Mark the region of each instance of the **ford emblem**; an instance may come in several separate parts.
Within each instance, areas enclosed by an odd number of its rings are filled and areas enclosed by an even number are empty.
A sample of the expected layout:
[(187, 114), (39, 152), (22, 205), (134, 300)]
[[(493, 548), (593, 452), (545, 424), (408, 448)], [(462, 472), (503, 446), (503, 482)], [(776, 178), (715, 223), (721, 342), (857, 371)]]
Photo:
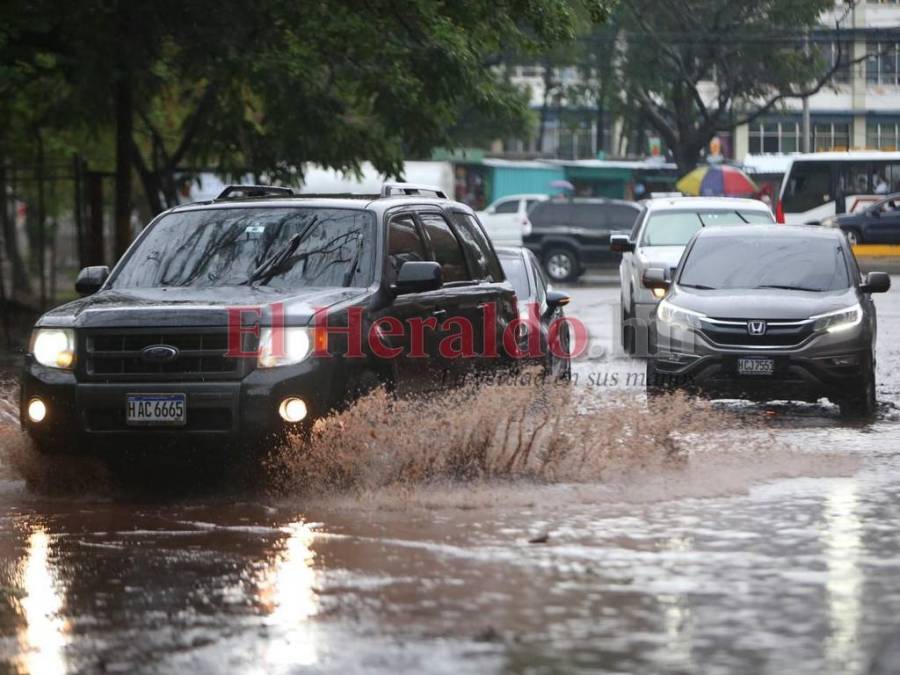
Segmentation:
[(154, 363), (163, 363), (175, 360), (179, 354), (179, 350), (173, 346), (167, 345), (152, 345), (143, 349), (141, 354), (144, 361)]

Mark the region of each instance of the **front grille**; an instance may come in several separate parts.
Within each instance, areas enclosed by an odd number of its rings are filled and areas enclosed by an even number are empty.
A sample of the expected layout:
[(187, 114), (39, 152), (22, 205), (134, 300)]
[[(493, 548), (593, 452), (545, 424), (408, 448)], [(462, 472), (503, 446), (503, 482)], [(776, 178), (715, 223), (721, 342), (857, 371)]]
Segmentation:
[(754, 348), (791, 348), (799, 346), (813, 334), (813, 322), (806, 320), (778, 320), (766, 321), (766, 330), (764, 335), (751, 335), (748, 330), (748, 324), (752, 319), (708, 319), (701, 322), (701, 332), (709, 340), (718, 345)]
[[(85, 336), (86, 373), (89, 377), (109, 379), (121, 379), (131, 376), (151, 376), (155, 379), (211, 378), (220, 379), (232, 376), (239, 372), (241, 359), (226, 356), (228, 345), (226, 330), (222, 329), (218, 331), (137, 331), (133, 332), (115, 331), (91, 332)], [(143, 357), (143, 351), (147, 346), (166, 345), (178, 350), (177, 358), (166, 362), (154, 362)]]

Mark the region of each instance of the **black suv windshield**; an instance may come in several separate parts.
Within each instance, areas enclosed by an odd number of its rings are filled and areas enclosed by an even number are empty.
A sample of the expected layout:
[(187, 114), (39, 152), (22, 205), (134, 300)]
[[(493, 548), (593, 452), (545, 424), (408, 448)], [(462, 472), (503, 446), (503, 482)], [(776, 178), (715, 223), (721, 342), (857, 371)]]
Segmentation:
[(830, 239), (799, 236), (795, 237), (781, 236), (766, 238), (747, 236), (712, 236), (698, 238), (685, 261), (678, 284), (688, 287), (718, 289), (748, 289), (765, 288), (816, 291), (828, 291), (846, 289), (850, 285), (848, 269), (841, 245)]
[(267, 285), (275, 288), (365, 286), (371, 281), (375, 249), (374, 215), (364, 210), (295, 207), (291, 208), (221, 208), (179, 212), (164, 216), (140, 242), (114, 280), (114, 288), (205, 287), (240, 285)]

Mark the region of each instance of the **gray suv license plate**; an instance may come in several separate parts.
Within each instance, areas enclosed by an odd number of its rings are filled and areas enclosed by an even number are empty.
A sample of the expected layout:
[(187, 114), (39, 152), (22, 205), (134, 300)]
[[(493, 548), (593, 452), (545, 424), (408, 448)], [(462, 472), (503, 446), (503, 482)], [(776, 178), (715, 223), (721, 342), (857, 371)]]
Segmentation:
[(770, 376), (774, 374), (775, 362), (773, 359), (754, 358), (738, 358), (738, 371), (740, 375), (763, 376)]

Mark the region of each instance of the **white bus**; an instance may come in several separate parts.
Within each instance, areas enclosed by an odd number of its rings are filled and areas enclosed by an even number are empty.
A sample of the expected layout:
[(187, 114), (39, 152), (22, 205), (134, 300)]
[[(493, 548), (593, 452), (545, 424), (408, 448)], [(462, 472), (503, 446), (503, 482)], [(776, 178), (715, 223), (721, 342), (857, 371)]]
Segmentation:
[(900, 152), (855, 152), (851, 151), (791, 155), (776, 206), (776, 218), (778, 222), (789, 224), (821, 224), (827, 219), (837, 214), (857, 212), (881, 199), (884, 195), (900, 191)]

